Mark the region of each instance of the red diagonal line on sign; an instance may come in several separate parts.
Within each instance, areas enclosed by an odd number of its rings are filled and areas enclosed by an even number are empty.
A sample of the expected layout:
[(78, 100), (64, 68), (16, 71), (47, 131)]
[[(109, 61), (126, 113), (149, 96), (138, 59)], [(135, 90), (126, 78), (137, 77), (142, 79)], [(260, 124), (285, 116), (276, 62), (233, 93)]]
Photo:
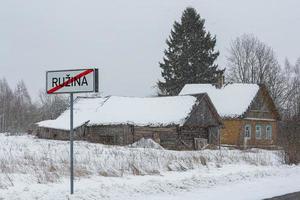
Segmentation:
[(63, 83), (47, 91), (48, 94), (51, 94), (60, 89), (75, 81), (80, 78), (94, 71), (92, 70), (94, 69), (89, 69), (87, 70), (86, 70), (80, 73), (74, 77), (71, 78), (67, 81), (66, 81)]

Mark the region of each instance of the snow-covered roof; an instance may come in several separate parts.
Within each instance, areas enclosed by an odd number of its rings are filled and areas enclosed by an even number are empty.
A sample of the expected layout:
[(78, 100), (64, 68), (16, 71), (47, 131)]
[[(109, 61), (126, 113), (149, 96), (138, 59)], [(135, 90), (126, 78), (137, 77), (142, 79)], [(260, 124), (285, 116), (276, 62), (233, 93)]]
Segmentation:
[[(96, 115), (101, 106), (102, 106), (107, 99), (108, 98), (89, 97), (91, 98), (81, 97), (80, 97), (75, 99), (73, 110), (74, 117), (73, 118), (73, 124), (74, 128), (80, 127), (82, 125), (86, 123), (90, 120), (90, 117)], [(62, 113), (57, 119), (53, 120), (49, 120), (38, 122), (37, 125), (41, 127), (44, 127), (57, 129), (68, 130), (70, 129), (70, 110), (68, 109)]]
[(215, 85), (209, 84), (186, 84), (181, 91), (179, 95), (188, 95), (202, 93), (207, 93), (218, 112), (221, 117), (237, 117), (243, 114), (247, 109), (250, 105), (259, 90), (259, 85), (255, 84), (231, 83), (233, 84), (228, 84), (219, 89), (214, 86)]
[[(97, 125), (131, 124), (141, 126), (153, 126), (178, 125), (182, 125), (188, 117), (197, 101), (197, 98), (193, 96), (183, 96), (161, 97), (126, 97), (113, 96), (106, 98), (78, 98), (74, 104), (74, 128), (78, 127), (86, 123), (88, 126)], [(59, 129), (69, 130), (70, 123), (69, 122), (69, 110), (67, 110), (56, 119), (39, 122), (37, 126)]]

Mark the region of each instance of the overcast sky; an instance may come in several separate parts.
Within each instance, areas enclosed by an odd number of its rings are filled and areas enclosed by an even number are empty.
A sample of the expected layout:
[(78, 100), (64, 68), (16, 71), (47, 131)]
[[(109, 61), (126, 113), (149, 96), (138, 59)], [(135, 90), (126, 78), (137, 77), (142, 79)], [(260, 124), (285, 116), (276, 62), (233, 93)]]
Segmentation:
[(175, 20), (179, 20), (184, 9), (189, 6), (195, 7), (202, 17), (206, 19), (206, 29), (217, 36), (217, 48), (221, 54), (217, 62), (220, 66), (225, 67), (227, 51), (232, 40), (244, 33), (252, 33), (275, 50), (280, 63), (287, 57), (293, 63), (300, 55), (300, 0), (249, 0), (245, 1), (239, 0), (198, 0), (194, 1), (174, 0), (136, 0), (104, 1), (96, 0), (92, 1), (74, 0), (70, 1), (58, 0), (43, 1), (39, 0), (34, 1), (0, 0), (0, 78), (5, 77), (13, 88), (17, 81), (23, 79), (27, 86), (31, 95), (36, 99), (38, 91), (45, 88), (45, 70), (91, 67), (98, 67), (100, 71), (100, 91), (107, 95), (145, 96), (153, 94), (155, 90), (152, 88), (160, 77), (160, 69), (157, 63), (162, 60), (163, 52), (166, 47), (165, 41), (169, 34)]

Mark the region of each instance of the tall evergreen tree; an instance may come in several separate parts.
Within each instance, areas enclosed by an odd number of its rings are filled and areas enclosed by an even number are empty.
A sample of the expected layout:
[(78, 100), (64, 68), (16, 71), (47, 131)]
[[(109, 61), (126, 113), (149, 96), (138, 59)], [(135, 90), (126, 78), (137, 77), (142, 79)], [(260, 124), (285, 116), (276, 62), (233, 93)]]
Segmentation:
[(215, 51), (216, 37), (212, 37), (210, 33), (206, 31), (204, 26), (205, 20), (201, 18), (195, 9), (189, 7), (184, 10), (180, 23), (175, 21), (170, 37), (166, 41), (168, 47), (164, 52), (165, 55), (162, 62), (159, 63), (164, 81), (159, 81), (157, 85), (159, 89), (159, 93), (163, 95), (177, 95), (185, 84), (190, 83), (215, 83), (217, 74), (217, 73), (221, 71), (217, 70), (218, 66), (214, 63), (219, 55), (219, 51)]

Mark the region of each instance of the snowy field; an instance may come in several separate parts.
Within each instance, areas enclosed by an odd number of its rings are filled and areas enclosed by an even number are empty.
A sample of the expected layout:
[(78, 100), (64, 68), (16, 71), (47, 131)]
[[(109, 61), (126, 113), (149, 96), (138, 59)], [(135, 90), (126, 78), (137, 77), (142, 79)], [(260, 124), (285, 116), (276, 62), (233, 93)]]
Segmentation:
[(159, 146), (151, 145), (157, 149), (147, 148), (137, 148), (142, 145), (133, 145), (133, 147), (125, 147), (109, 146), (84, 142), (75, 142), (75, 195), (69, 196), (69, 142), (37, 139), (31, 136), (9, 136), (0, 133), (0, 199), (42, 199), (46, 200), (55, 199), (59, 200), (68, 199), (84, 199), (88, 200), (105, 199), (181, 199), (185, 198), (196, 199), (261, 199), (291, 192), (300, 191), (300, 166), (288, 166), (283, 164), (282, 152), (253, 149), (248, 151), (230, 150), (226, 149), (219, 150), (185, 151), (178, 152), (160, 149)]

